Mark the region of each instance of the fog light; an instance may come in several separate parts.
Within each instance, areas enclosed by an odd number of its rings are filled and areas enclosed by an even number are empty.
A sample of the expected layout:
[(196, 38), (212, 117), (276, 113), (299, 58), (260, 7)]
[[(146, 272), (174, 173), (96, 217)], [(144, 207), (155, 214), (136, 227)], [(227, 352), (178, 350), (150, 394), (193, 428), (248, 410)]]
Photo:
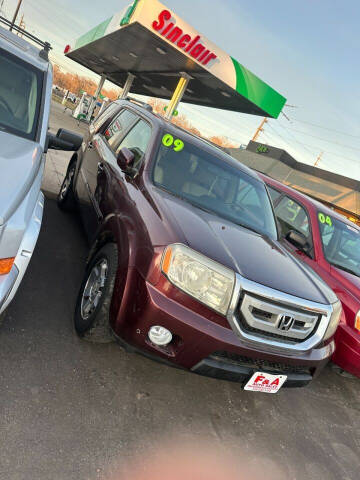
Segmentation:
[(169, 344), (172, 340), (172, 334), (170, 331), (163, 327), (159, 326), (152, 326), (149, 331), (148, 334), (150, 341), (156, 345), (161, 346), (165, 346)]

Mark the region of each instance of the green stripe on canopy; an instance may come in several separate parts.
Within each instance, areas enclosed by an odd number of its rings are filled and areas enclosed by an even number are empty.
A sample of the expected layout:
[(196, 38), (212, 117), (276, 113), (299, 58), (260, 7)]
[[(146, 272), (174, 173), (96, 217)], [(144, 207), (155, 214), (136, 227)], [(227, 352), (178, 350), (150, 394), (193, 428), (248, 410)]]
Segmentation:
[(243, 66), (235, 59), (231, 56), (236, 72), (236, 91), (273, 117), (277, 119), (285, 104), (286, 99), (272, 88)]
[(75, 46), (75, 48), (80, 48), (104, 36), (105, 32), (113, 17), (111, 17), (98, 25), (88, 32), (77, 39)]

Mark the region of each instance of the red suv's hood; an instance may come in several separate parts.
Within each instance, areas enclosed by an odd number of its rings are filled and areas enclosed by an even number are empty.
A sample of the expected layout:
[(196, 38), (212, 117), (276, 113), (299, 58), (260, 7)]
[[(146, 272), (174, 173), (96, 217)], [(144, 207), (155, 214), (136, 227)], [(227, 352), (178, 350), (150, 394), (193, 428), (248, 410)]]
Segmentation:
[(332, 276), (342, 283), (347, 290), (349, 290), (352, 295), (360, 302), (360, 278), (352, 274), (333, 266), (331, 266), (331, 272)]
[(173, 226), (177, 225), (179, 242), (185, 240), (188, 245), (195, 250), (227, 266), (248, 279), (301, 298), (326, 304), (336, 302), (336, 297), (332, 292), (312, 271), (289, 254), (279, 243), (199, 209), (157, 189), (158, 198), (156, 202)]

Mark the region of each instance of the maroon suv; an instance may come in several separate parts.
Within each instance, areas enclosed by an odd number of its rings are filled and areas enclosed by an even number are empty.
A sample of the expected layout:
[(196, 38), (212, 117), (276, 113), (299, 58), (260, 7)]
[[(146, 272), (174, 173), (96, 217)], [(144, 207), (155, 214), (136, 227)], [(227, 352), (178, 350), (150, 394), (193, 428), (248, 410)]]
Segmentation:
[(327, 362), (334, 350), (333, 336), (342, 311), (336, 296), (313, 271), (289, 254), (278, 241), (277, 227), (267, 189), (257, 175), (214, 146), (184, 131), (154, 114), (149, 106), (142, 106), (130, 101), (119, 100), (115, 102), (93, 123), (81, 149), (72, 157), (58, 197), (60, 209), (71, 209), (77, 204), (92, 247), (77, 301), (74, 320), (77, 334), (99, 341), (107, 341), (115, 337), (126, 347), (200, 374), (244, 383), (249, 390), (276, 391), (280, 385), (299, 386), (308, 384)]

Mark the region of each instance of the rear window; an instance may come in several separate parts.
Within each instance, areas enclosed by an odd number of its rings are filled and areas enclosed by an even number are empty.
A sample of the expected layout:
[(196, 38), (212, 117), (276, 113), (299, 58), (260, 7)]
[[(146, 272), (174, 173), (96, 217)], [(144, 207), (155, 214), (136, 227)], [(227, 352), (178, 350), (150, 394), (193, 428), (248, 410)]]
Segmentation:
[(135, 114), (128, 110), (124, 109), (117, 115), (109, 127), (105, 132), (104, 135), (109, 144), (111, 148), (115, 151), (123, 137), (130, 127), (138, 118)]
[(43, 72), (28, 63), (1, 49), (0, 51), (0, 129), (32, 140), (36, 138), (40, 109), (43, 84)]
[(119, 107), (117, 103), (111, 103), (102, 113), (102, 114), (97, 116), (97, 118), (93, 121), (92, 128), (93, 131), (97, 130), (112, 116)]

